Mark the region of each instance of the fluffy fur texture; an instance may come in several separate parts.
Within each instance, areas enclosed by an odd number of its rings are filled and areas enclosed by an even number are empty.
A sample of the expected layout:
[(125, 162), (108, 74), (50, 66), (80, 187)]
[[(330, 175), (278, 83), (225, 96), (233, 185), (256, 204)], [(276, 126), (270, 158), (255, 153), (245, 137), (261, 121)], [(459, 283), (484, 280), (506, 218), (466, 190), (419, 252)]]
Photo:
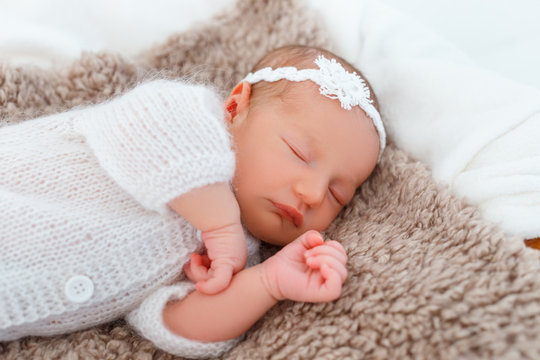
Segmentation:
[[(350, 257), (348, 278), (341, 299), (325, 304), (279, 303), (247, 333), (247, 339), (221, 359), (362, 359), (408, 359), (507, 358), (536, 359), (540, 357), (540, 343), (536, 339), (540, 329), (540, 298), (539, 253), (504, 235), (479, 217), (478, 213), (435, 183), (427, 167), (412, 160), (390, 143), (375, 173), (360, 189), (352, 202), (340, 215), (327, 232), (328, 236), (342, 242)], [(102, 100), (121, 92), (147, 77), (165, 76), (172, 77), (189, 76), (198, 81), (210, 81), (223, 90), (229, 89), (247, 72), (260, 56), (272, 48), (291, 42), (323, 46), (329, 45), (316, 18), (293, 0), (267, 1), (245, 0), (239, 2), (235, 11), (221, 16), (186, 33), (171, 37), (167, 42), (129, 61), (113, 54), (87, 54), (69, 68), (45, 71), (34, 68), (0, 67), (0, 124), (13, 123), (29, 117)], [(173, 359), (136, 335), (125, 323), (119, 321), (84, 331), (52, 338), (28, 338), (0, 345), (0, 358), (5, 359), (73, 358), (96, 359)]]

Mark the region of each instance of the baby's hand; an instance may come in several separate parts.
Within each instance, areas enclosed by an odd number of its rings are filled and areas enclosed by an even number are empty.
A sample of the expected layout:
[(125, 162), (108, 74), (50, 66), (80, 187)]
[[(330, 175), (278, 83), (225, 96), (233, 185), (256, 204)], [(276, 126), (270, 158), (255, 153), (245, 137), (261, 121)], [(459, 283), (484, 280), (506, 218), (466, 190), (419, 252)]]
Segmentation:
[(184, 270), (188, 278), (192, 281), (196, 283), (196, 287), (199, 292), (209, 295), (215, 294), (227, 288), (232, 278), (233, 274), (243, 269), (246, 263), (247, 255), (247, 247), (242, 226), (238, 223), (202, 233), (202, 237), (207, 249), (207, 254), (201, 255), (194, 253), (191, 257), (190, 262), (184, 266)]
[(264, 285), (271, 295), (277, 300), (290, 299), (295, 301), (314, 302), (322, 302), (333, 301), (341, 295), (342, 285), (347, 276), (346, 264), (347, 256), (341, 244), (335, 241), (324, 241), (319, 233), (315, 231), (308, 231), (286, 246), (273, 256), (266, 260), (262, 265), (262, 277)]
[(216, 183), (194, 189), (169, 202), (170, 207), (185, 218), (193, 225), (202, 232), (202, 238), (207, 250), (207, 255), (203, 256), (196, 254), (192, 255), (191, 261), (184, 269), (189, 279), (196, 283), (197, 288), (200, 292), (210, 295), (215, 294), (225, 289), (229, 284), (233, 274), (243, 269), (246, 263), (247, 255), (247, 246), (240, 220), (240, 210), (234, 194), (227, 183)]

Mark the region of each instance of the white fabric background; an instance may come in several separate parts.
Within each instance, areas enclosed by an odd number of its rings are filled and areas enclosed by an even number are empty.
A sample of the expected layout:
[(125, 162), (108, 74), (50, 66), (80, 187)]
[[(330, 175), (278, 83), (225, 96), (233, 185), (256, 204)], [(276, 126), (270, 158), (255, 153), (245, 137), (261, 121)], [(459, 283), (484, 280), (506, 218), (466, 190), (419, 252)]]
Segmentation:
[[(401, 14), (386, 3), (375, 0), (357, 2), (353, 10), (359, 21), (345, 21), (342, 13), (324, 12), (325, 18), (334, 20), (340, 27), (331, 27), (338, 46), (369, 79), (378, 96), (387, 131), (401, 149), (430, 166), (435, 179), (449, 186), (457, 194), (478, 207), (484, 216), (508, 233), (525, 238), (540, 237), (540, 101), (540, 89), (505, 77), (483, 67), (452, 43), (418, 22)], [(354, 40), (347, 34), (356, 34)], [(349, 45), (351, 40), (358, 48)]]
[(440, 0), (385, 0), (390, 4), (444, 37), (470, 56), (480, 65), (487, 68), (524, 83), (540, 88), (540, 20), (540, 0), (454, 0), (450, 1)]
[[(52, 63), (64, 63), (77, 57), (81, 50), (113, 49), (127, 54), (134, 53), (162, 39), (173, 32), (185, 30), (193, 23), (208, 17), (229, 5), (234, 0), (133, 0), (0, 0), (0, 59), (18, 63), (28, 62), (46, 66)], [(516, 80), (540, 88), (540, 20), (540, 0), (381, 0), (393, 6), (447, 39), (470, 56), (479, 64)], [(337, 28), (355, 21), (354, 10), (364, 1), (356, 0), (341, 0), (329, 2), (322, 0), (306, 0), (316, 6), (325, 8), (325, 12), (340, 13), (341, 22), (333, 24)]]

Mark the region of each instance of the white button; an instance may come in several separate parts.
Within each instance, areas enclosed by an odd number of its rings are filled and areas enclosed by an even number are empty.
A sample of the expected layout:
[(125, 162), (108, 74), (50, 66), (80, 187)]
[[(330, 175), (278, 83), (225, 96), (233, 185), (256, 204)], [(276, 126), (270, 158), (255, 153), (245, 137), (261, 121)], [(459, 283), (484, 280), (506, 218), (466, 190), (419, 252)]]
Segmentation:
[(67, 282), (65, 286), (65, 293), (68, 299), (73, 302), (80, 303), (85, 302), (91, 298), (93, 294), (94, 290), (94, 285), (91, 279), (85, 276), (79, 275), (70, 278)]

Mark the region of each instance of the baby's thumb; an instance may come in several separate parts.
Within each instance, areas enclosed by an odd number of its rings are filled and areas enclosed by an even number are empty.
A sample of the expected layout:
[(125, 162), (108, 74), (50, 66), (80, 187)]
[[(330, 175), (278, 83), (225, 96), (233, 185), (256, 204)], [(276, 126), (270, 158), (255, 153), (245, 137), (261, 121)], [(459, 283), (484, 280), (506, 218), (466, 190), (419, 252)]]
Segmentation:
[(300, 236), (300, 240), (302, 244), (306, 249), (310, 249), (317, 246), (324, 244), (324, 240), (319, 232), (314, 230), (310, 230)]

